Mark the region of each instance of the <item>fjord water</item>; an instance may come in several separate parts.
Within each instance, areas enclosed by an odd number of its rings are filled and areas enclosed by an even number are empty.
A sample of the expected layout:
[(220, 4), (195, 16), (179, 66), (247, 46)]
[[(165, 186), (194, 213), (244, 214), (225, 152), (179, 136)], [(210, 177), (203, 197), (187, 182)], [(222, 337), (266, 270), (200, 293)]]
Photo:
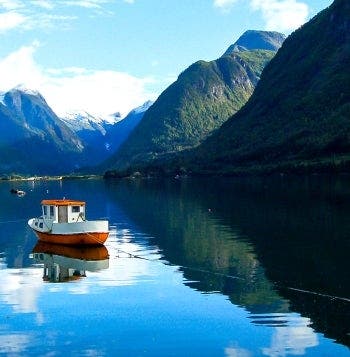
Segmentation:
[[(107, 356), (111, 355), (184, 356), (349, 356), (350, 290), (349, 275), (350, 199), (350, 177), (331, 178), (315, 176), (303, 178), (220, 179), (118, 180), (77, 180), (0, 183), (0, 282), (0, 355), (56, 355)], [(40, 215), (40, 201), (45, 198), (64, 198), (87, 200), (87, 218), (109, 218), (111, 233), (105, 245), (109, 258), (93, 248), (73, 252), (38, 246), (36, 237), (26, 224), (28, 218)], [(63, 273), (69, 267), (77, 271), (67, 280), (57, 274), (57, 263)], [(9, 193), (11, 187), (26, 190), (24, 198)]]

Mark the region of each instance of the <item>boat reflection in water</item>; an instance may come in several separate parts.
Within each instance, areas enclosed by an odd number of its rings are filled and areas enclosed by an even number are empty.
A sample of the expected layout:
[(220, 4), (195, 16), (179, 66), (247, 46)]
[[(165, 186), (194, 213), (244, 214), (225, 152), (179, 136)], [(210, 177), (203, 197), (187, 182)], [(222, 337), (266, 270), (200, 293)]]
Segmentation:
[(39, 263), (44, 263), (43, 280), (51, 282), (66, 282), (79, 279), (86, 276), (86, 271), (95, 272), (109, 268), (109, 256), (107, 248), (104, 246), (69, 246), (38, 242), (33, 249), (33, 258)]

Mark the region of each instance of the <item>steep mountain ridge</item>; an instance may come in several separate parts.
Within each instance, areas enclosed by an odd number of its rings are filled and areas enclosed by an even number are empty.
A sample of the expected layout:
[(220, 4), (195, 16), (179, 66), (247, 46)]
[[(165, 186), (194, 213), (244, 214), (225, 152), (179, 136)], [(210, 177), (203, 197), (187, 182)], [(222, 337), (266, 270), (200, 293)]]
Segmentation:
[(260, 49), (267, 50), (276, 51), (280, 48), (286, 37), (282, 34), (278, 32), (272, 31), (266, 31), (248, 30), (232, 45), (227, 49), (223, 56), (229, 55), (235, 52)]
[(261, 50), (246, 51), (236, 51), (211, 62), (199, 61), (193, 64), (180, 74), (177, 80), (167, 88), (147, 111), (139, 124), (117, 152), (109, 161), (111, 167), (121, 171), (130, 166), (146, 165), (153, 161), (197, 146), (233, 114), (241, 108), (251, 95), (260, 77), (261, 71), (274, 55), (275, 51)]
[(43, 173), (60, 173), (72, 170), (77, 164), (77, 158), (84, 151), (84, 146), (77, 136), (61, 121), (48, 105), (40, 93), (20, 88), (15, 88), (10, 91), (2, 94), (0, 104), (0, 168), (2, 172)]
[(289, 37), (273, 59), (265, 69), (253, 95), (243, 109), (231, 118), (198, 149), (190, 165), (201, 172), (221, 172), (232, 173), (249, 170), (267, 171), (272, 170), (315, 170), (319, 167), (324, 170), (349, 168), (350, 130), (350, 55), (350, 2), (345, 0), (335, 0), (331, 6), (323, 11)]
[(13, 121), (29, 132), (31, 133), (35, 133), (43, 137), (49, 134), (56, 144), (60, 146), (66, 146), (68, 142), (74, 150), (82, 151), (83, 147), (79, 140), (56, 115), (48, 105), (42, 95), (37, 92), (31, 92), (16, 88), (4, 94), (2, 105), (6, 106), (9, 113), (11, 113)]

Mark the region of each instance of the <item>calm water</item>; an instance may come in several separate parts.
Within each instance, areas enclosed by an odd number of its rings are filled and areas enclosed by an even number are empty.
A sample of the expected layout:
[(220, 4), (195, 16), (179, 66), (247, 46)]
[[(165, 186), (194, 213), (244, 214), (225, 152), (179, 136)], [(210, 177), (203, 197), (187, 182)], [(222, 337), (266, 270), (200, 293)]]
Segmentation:
[[(350, 176), (336, 179), (318, 177), (290, 179), (280, 177), (274, 179), (109, 181), (97, 180), (57, 181), (33, 183), (0, 182), (0, 355), (59, 355), (100, 356), (119, 355), (140, 356), (350, 356), (350, 282), (349, 278), (350, 226)], [(63, 198), (87, 200), (87, 217), (91, 219), (108, 217), (112, 230), (104, 248), (69, 249), (38, 245), (36, 237), (26, 225), (26, 219), (40, 214), (40, 201), (44, 198)], [(21, 198), (8, 193), (12, 187), (23, 189), (28, 193)]]

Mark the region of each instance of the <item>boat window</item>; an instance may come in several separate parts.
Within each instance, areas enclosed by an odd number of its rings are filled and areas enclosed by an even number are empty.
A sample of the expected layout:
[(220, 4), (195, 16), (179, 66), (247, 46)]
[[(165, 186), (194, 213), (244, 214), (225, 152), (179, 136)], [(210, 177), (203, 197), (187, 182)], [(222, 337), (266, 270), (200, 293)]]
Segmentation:
[(47, 206), (43, 206), (43, 211), (45, 217), (47, 214)]
[(43, 222), (39, 223), (39, 228), (43, 228), (43, 223), (41, 223)]
[(50, 216), (53, 217), (54, 215), (54, 206), (50, 206)]
[(72, 211), (73, 213), (77, 213), (80, 212), (80, 206), (72, 206)]

